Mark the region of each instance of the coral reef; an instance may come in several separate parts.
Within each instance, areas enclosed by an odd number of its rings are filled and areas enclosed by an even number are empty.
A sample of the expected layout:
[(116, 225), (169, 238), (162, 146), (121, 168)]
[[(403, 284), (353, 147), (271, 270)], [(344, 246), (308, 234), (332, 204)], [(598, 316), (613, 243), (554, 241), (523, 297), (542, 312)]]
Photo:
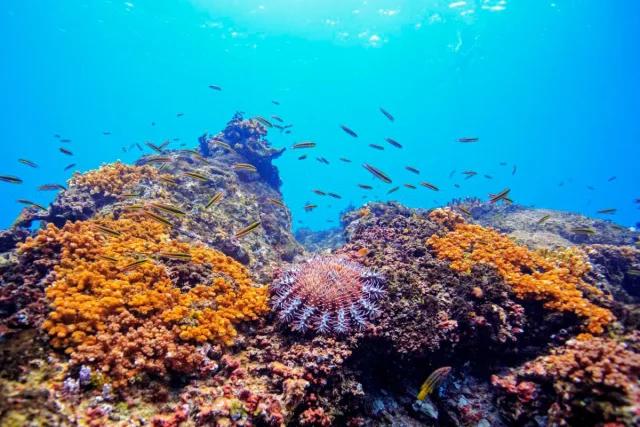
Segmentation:
[[(260, 117), (247, 120), (237, 113), (222, 132), (201, 137), (198, 151), (147, 144), (155, 152), (141, 157), (134, 166), (115, 163), (73, 177), (48, 209), (25, 208), (10, 229), (0, 232), (0, 425), (176, 426), (203, 425), (487, 426), (526, 425), (638, 425), (639, 399), (640, 309), (638, 287), (640, 252), (631, 246), (638, 234), (609, 222), (569, 214), (469, 199), (453, 201), (449, 209), (420, 210), (393, 203), (369, 203), (344, 213), (340, 228), (318, 233), (299, 229), (297, 236), (309, 253), (293, 238), (291, 214), (282, 200), (278, 170), (272, 163), (284, 150), (272, 147), (266, 137), (268, 122)], [(418, 399), (421, 383), (442, 367), (452, 368), (442, 383)], [(581, 236), (571, 231), (578, 225), (591, 227), (597, 233)], [(40, 231), (30, 230), (40, 220)]]
[[(61, 255), (54, 282), (45, 290), (53, 310), (42, 326), (49, 334), (54, 347), (64, 348), (78, 363), (93, 363), (119, 387), (144, 372), (165, 376), (167, 366), (193, 369), (197, 358), (192, 347), (180, 347), (182, 341), (219, 341), (230, 345), (237, 333), (233, 325), (239, 321), (254, 319), (266, 310), (266, 288), (254, 287), (244, 267), (228, 257), (214, 250), (171, 240), (161, 225), (134, 213), (131, 218), (105, 219), (68, 223), (60, 230), (52, 224), (20, 246), (20, 253), (29, 254), (31, 250), (44, 251), (58, 249)], [(205, 265), (212, 270), (210, 283), (197, 285), (185, 292), (173, 284), (167, 275), (163, 263), (172, 261), (174, 254), (188, 254), (188, 262)], [(105, 227), (112, 234), (104, 234)]]
[(450, 261), (451, 268), (463, 272), (470, 273), (473, 265), (482, 263), (494, 266), (520, 299), (531, 298), (544, 301), (545, 307), (554, 310), (574, 313), (587, 320), (586, 330), (598, 334), (603, 332), (605, 326), (615, 319), (610, 311), (594, 304), (584, 297), (584, 293), (602, 296), (601, 291), (583, 281), (582, 276), (591, 268), (578, 249), (570, 248), (560, 252), (541, 254), (532, 251), (493, 230), (478, 225), (458, 223), (454, 229), (443, 236), (433, 235), (427, 242), (436, 251), (438, 258)]
[(501, 405), (512, 421), (518, 423), (538, 417), (546, 417), (548, 425), (636, 425), (640, 420), (640, 335), (637, 331), (620, 339), (602, 338), (598, 337), (587, 340), (570, 340), (565, 346), (555, 349), (548, 355), (542, 356), (502, 376), (492, 376), (492, 383), (502, 392)]
[(292, 330), (303, 332), (310, 330), (325, 334), (331, 333), (346, 334), (353, 330), (363, 330), (367, 323), (367, 319), (378, 313), (376, 303), (384, 293), (383, 287), (384, 277), (355, 263), (338, 257), (324, 256), (316, 256), (283, 272), (269, 287), (272, 294), (271, 303), (281, 321), (289, 324)]

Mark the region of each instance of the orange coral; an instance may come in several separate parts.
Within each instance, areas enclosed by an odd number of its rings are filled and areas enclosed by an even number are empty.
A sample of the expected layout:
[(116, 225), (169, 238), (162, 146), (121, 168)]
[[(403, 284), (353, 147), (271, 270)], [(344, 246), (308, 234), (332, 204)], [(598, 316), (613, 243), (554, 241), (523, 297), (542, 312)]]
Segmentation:
[(143, 178), (152, 179), (156, 178), (158, 174), (157, 170), (150, 166), (136, 166), (126, 165), (120, 162), (115, 162), (101, 167), (83, 174), (78, 173), (74, 174), (68, 182), (70, 187), (77, 187), (86, 188), (89, 194), (102, 194), (106, 196), (116, 196), (122, 194), (128, 190), (132, 190)]
[(583, 292), (587, 292), (601, 297), (601, 291), (583, 281), (582, 276), (591, 268), (581, 251), (575, 248), (571, 248), (555, 252), (535, 252), (517, 244), (506, 236), (494, 230), (471, 224), (458, 223), (452, 231), (442, 236), (433, 235), (427, 242), (436, 252), (439, 259), (449, 259), (451, 268), (468, 274), (474, 264), (485, 263), (494, 266), (519, 298), (531, 298), (544, 302), (545, 307), (554, 310), (574, 313), (586, 320), (586, 329), (592, 333), (603, 333), (603, 327), (615, 319), (610, 311), (594, 304), (585, 298)]
[[(172, 240), (163, 226), (138, 214), (134, 214), (129, 218), (92, 220), (69, 223), (60, 229), (50, 224), (34, 238), (29, 238), (19, 249), (23, 255), (31, 251), (40, 251), (54, 244), (60, 252), (60, 260), (55, 269), (56, 279), (45, 291), (53, 309), (42, 327), (50, 334), (52, 345), (66, 349), (67, 353), (80, 352), (95, 345), (98, 340), (97, 335), (114, 328), (113, 319), (127, 315), (137, 323), (146, 322), (165, 328), (184, 341), (231, 343), (237, 334), (234, 325), (243, 320), (255, 319), (267, 311), (267, 288), (254, 286), (246, 269), (233, 259), (215, 250)], [(157, 254), (187, 253), (191, 256), (189, 267), (204, 269), (210, 272), (212, 283), (198, 284), (184, 291), (174, 284), (167, 271), (168, 265), (183, 262), (166, 260)], [(125, 268), (138, 258), (148, 256), (150, 261), (129, 269)], [(104, 234), (96, 224), (117, 232)], [(121, 333), (126, 326), (116, 325), (117, 332)], [(159, 332), (155, 335), (167, 335)]]

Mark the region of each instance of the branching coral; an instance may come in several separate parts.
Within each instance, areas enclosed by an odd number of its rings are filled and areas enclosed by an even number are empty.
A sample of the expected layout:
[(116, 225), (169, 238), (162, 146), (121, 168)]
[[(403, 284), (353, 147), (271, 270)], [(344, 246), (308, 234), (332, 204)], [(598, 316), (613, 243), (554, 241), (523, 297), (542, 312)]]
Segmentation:
[(303, 331), (313, 329), (321, 333), (347, 333), (352, 329), (362, 329), (366, 324), (366, 319), (376, 311), (375, 302), (383, 293), (383, 277), (368, 269), (340, 257), (318, 256), (293, 267), (281, 275), (270, 287), (273, 294), (272, 304), (279, 313), (280, 320), (290, 324), (293, 330)]
[(563, 312), (571, 312), (587, 320), (586, 329), (592, 333), (602, 333), (604, 326), (614, 320), (613, 314), (608, 310), (592, 303), (584, 297), (583, 291), (600, 296), (602, 292), (582, 281), (582, 276), (591, 268), (579, 249), (572, 248), (557, 252), (534, 252), (523, 246), (517, 244), (507, 237), (493, 230), (477, 225), (458, 223), (454, 230), (442, 236), (433, 235), (426, 241), (435, 251), (439, 259), (450, 260), (450, 266), (455, 270), (468, 273), (475, 264), (482, 263), (494, 266), (519, 298), (531, 298), (544, 302), (546, 308)]
[[(104, 373), (113, 375), (122, 380), (141, 371), (165, 373), (163, 369), (151, 368), (153, 358), (161, 358), (165, 364), (175, 365), (171, 358), (178, 354), (188, 355), (189, 351), (177, 350), (173, 345), (184, 345), (182, 341), (231, 343), (237, 333), (234, 325), (243, 320), (255, 319), (267, 310), (265, 287), (254, 287), (246, 269), (234, 260), (215, 250), (171, 240), (162, 225), (139, 216), (116, 220), (105, 218), (98, 220), (68, 223), (60, 230), (51, 224), (21, 246), (20, 251), (25, 257), (32, 251), (59, 250), (62, 258), (55, 268), (56, 280), (45, 290), (53, 310), (42, 326), (50, 334), (52, 346), (63, 348), (77, 360), (91, 360), (100, 365)], [(179, 285), (172, 282), (166, 268), (173, 263), (186, 262), (175, 260), (179, 256), (192, 263), (207, 266), (212, 272), (213, 278), (210, 284), (198, 284), (182, 292)], [(122, 370), (118, 363), (126, 365), (132, 350), (136, 350), (137, 358), (148, 359), (133, 362), (131, 370)], [(128, 343), (145, 341), (150, 336), (148, 349), (131, 349)], [(122, 353), (122, 360), (113, 360), (113, 355)], [(140, 259), (147, 259), (143, 264), (131, 265)]]
[[(549, 422), (554, 425), (598, 425), (605, 422), (618, 423), (614, 425), (637, 425), (640, 412), (640, 335), (636, 332), (619, 340), (598, 337), (583, 341), (577, 340), (570, 340), (566, 346), (553, 350), (551, 354), (542, 356), (503, 376), (492, 376), (492, 383), (506, 395), (504, 403), (507, 410), (529, 420), (537, 416), (532, 411), (539, 412), (549, 416)], [(534, 399), (536, 395), (541, 399)]]
[(72, 176), (68, 183), (70, 187), (79, 187), (85, 189), (88, 194), (95, 195), (99, 194), (104, 196), (111, 197), (117, 196), (135, 188), (136, 185), (144, 178), (152, 179), (157, 177), (158, 173), (156, 169), (150, 166), (134, 166), (126, 165), (120, 162), (116, 162), (102, 166), (98, 169), (82, 174), (77, 173)]

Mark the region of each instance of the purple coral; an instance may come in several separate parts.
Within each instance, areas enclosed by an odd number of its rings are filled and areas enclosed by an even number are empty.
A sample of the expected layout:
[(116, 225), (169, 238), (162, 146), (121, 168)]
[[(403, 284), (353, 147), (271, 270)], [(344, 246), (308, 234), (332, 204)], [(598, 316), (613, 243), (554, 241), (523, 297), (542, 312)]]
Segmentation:
[(313, 330), (322, 334), (346, 334), (353, 330), (360, 330), (364, 328), (368, 319), (378, 313), (376, 302), (384, 292), (383, 285), (384, 280), (383, 276), (358, 264), (337, 256), (316, 256), (283, 272), (277, 280), (273, 282), (270, 288), (272, 295), (271, 302), (273, 309), (277, 311), (279, 320), (289, 325), (292, 330), (302, 332)]

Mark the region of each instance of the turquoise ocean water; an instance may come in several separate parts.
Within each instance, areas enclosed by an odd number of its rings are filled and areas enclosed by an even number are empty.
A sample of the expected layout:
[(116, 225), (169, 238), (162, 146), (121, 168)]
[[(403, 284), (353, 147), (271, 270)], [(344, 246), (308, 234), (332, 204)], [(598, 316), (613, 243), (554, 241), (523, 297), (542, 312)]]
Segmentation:
[[(5, 0), (0, 3), (0, 87), (0, 175), (16, 175), (25, 181), (19, 185), (0, 182), (0, 227), (7, 227), (21, 210), (16, 198), (47, 204), (54, 195), (35, 190), (42, 183), (64, 183), (73, 170), (84, 171), (117, 159), (131, 163), (140, 155), (130, 144), (174, 140), (169, 147), (196, 147), (199, 134), (220, 131), (236, 111), (267, 117), (277, 115), (294, 126), (290, 135), (271, 128), (268, 138), (275, 147), (290, 147), (276, 163), (282, 176), (284, 199), (294, 213), (294, 227), (326, 228), (337, 224), (340, 211), (370, 200), (397, 200), (414, 207), (433, 207), (463, 196), (486, 197), (508, 186), (515, 203), (579, 212), (595, 217), (600, 209), (615, 208), (618, 213), (606, 217), (630, 227), (639, 221), (640, 143), (640, 3), (635, 1), (533, 0), (404, 1), (300, 0), (110, 0)], [(361, 165), (368, 162), (392, 176), (394, 184), (377, 182)], [(290, 145), (309, 139), (319, 144), (305, 161)], [(433, 182), (441, 191), (401, 189), (387, 196), (392, 186)], [(320, 199), (312, 189), (339, 193), (343, 199)], [(343, 123), (360, 135), (353, 139), (339, 128)], [(22, 157), (38, 163), (37, 170), (17, 162)], [(480, 137), (477, 143), (460, 144), (459, 137)], [(389, 136), (404, 145), (401, 150), (384, 142)], [(381, 106), (396, 117), (392, 123), (379, 112)], [(313, 213), (302, 210), (307, 202), (320, 205)], [(479, 174), (468, 180), (461, 173), (470, 169)], [(74, 152), (73, 158), (59, 152), (60, 145)], [(420, 177), (404, 169), (408, 165), (420, 169)], [(361, 190), (356, 184), (374, 185), (374, 191)], [(314, 160), (318, 156), (327, 158), (329, 166)], [(62, 171), (70, 163), (78, 164), (71, 171)], [(383, 151), (372, 149), (369, 144), (385, 146)], [(208, 85), (220, 85), (222, 91), (211, 90)], [(61, 144), (54, 134), (72, 142)]]

